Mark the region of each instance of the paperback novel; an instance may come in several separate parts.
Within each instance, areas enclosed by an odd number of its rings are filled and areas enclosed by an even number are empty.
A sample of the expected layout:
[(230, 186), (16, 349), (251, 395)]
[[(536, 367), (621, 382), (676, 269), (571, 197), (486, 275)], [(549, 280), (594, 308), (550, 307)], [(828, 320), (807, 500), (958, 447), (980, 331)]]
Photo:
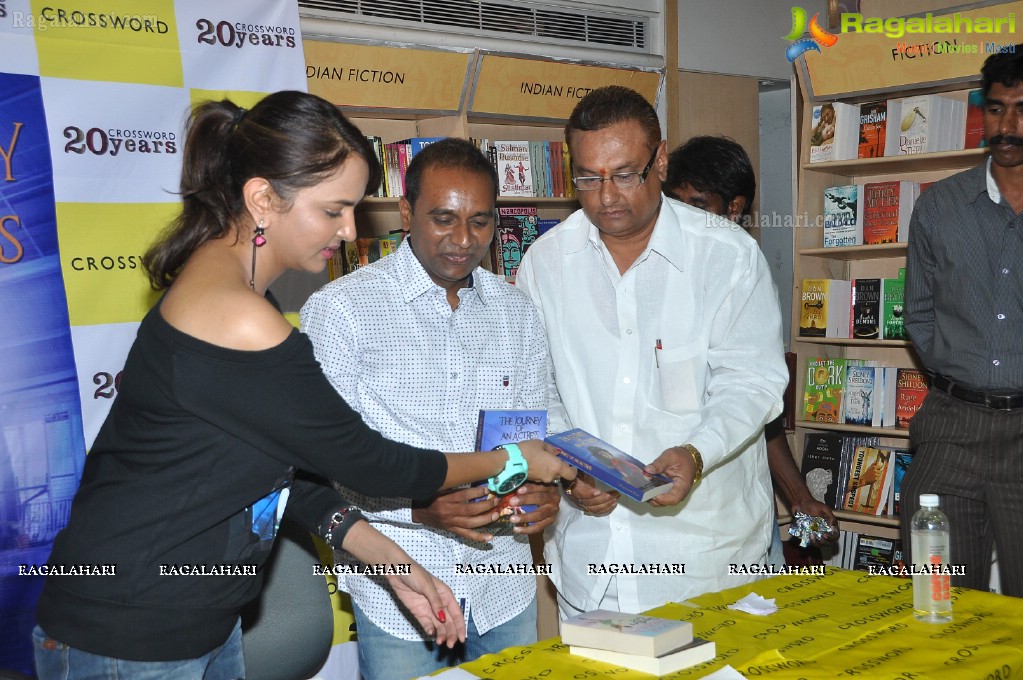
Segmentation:
[(556, 435), (548, 436), (546, 441), (559, 449), (559, 456), (572, 466), (588, 473), (599, 481), (638, 501), (645, 501), (669, 491), (673, 482), (664, 475), (648, 475), (643, 471), (644, 463), (606, 442), (580, 429), (576, 428)]

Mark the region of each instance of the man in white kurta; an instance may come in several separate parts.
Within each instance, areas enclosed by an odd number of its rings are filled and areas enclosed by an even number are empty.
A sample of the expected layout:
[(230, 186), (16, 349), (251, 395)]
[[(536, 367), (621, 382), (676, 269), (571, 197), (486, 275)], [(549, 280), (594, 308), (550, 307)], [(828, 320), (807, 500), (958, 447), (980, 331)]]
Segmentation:
[(773, 498), (762, 426), (780, 413), (782, 393), (787, 382), (777, 298), (766, 263), (755, 241), (732, 223), (666, 198), (660, 192), (668, 160), (654, 112), (640, 95), (624, 87), (597, 89), (579, 103), (566, 130), (581, 209), (531, 246), (518, 271), (517, 285), (533, 299), (545, 323), (551, 362), (549, 428), (552, 433), (577, 426), (649, 463), (658, 459), (695, 482), (680, 504), (661, 507), (601, 492), (582, 480), (575, 486), (547, 537), (546, 556), (552, 567), (563, 615), (599, 607), (634, 612), (753, 580), (744, 565), (763, 564), (770, 541)]

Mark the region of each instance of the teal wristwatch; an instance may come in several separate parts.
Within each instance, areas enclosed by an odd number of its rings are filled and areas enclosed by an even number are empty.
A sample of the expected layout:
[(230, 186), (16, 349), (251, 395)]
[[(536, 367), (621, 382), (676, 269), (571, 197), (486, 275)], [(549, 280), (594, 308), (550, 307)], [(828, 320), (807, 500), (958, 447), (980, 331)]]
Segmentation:
[(497, 475), (488, 479), (488, 488), (497, 495), (504, 495), (510, 493), (520, 486), (527, 479), (528, 465), (522, 454), (520, 447), (516, 444), (505, 444), (500, 447), (508, 453), (508, 460), (503, 470)]

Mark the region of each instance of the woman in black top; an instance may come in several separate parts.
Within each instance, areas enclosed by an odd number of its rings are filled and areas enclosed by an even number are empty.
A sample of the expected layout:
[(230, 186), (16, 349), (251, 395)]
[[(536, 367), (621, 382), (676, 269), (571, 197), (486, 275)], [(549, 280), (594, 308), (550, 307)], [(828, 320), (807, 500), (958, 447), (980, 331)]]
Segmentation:
[[(35, 644), (39, 678), (78, 677), (115, 668), (118, 677), (243, 678), (238, 611), (260, 593), (263, 565), (283, 512), (368, 564), (407, 564), (409, 573), (387, 576), (393, 591), (429, 635), (448, 647), (465, 637), (464, 621), (449, 589), (368, 524), (325, 480), (334, 479), (370, 495), (428, 498), (439, 489), (498, 475), (510, 457), (505, 451), (453, 454), (421, 450), (387, 440), (366, 426), (322, 375), (307, 338), (292, 327), (266, 298), (267, 287), (287, 268), (319, 273), (344, 241), (355, 239), (354, 207), (379, 181), (380, 168), (366, 137), (328, 101), (300, 92), (278, 92), (247, 111), (227, 101), (203, 103), (192, 114), (185, 143), (181, 187), (183, 211), (143, 259), (153, 287), (167, 291), (143, 321), (126, 362), (116, 400), (90, 452), (68, 524), (55, 540), (49, 575), (39, 602)], [(575, 475), (540, 441), (521, 444), (531, 479), (547, 482)]]

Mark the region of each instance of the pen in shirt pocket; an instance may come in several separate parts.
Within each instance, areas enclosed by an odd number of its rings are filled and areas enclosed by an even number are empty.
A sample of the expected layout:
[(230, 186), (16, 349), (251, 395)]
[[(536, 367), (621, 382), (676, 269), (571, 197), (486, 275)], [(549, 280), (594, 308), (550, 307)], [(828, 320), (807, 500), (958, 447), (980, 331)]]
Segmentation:
[(663, 348), (661, 339), (657, 338), (655, 346), (655, 366), (659, 369), (659, 353)]

